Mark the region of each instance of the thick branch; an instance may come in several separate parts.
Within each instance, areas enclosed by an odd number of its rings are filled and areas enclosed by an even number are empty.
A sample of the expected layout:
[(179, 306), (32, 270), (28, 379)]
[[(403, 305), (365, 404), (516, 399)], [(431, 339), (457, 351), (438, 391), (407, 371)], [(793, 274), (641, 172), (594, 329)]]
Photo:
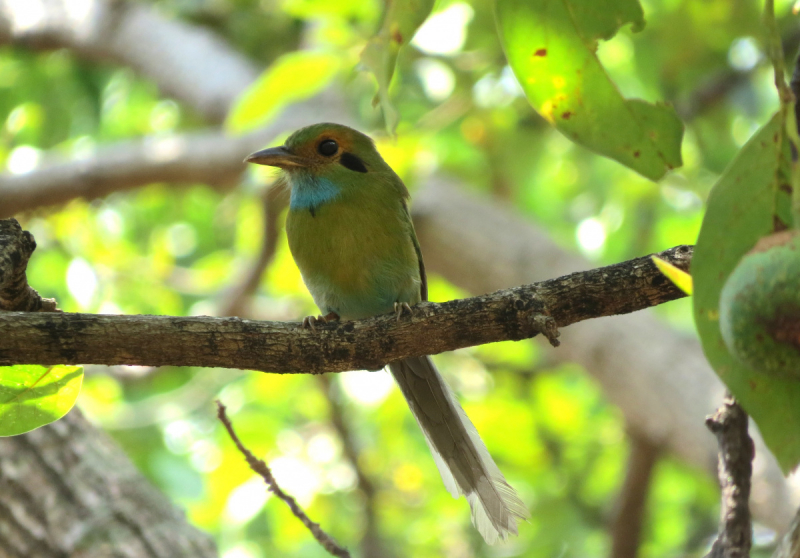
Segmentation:
[(247, 135), (234, 137), (218, 131), (145, 138), (133, 141), (126, 141), (100, 148), (89, 156), (79, 159), (48, 159), (36, 170), (23, 174), (0, 173), (0, 218), (8, 217), (33, 208), (64, 203), (74, 198), (95, 199), (116, 191), (121, 191), (159, 182), (175, 184), (202, 183), (218, 187), (230, 187), (237, 183), (245, 169), (244, 157), (274, 140), (279, 133), (324, 120), (337, 112), (343, 113), (336, 98), (322, 95), (309, 102), (296, 105), (265, 128)]
[(162, 17), (151, 7), (139, 2), (119, 0), (35, 0), (0, 0), (0, 42), (24, 46), (30, 49), (48, 49), (68, 48), (87, 58), (112, 61), (132, 68), (153, 80), (165, 94), (174, 97), (197, 111), (210, 121), (218, 122), (224, 119), (232, 102), (258, 76), (258, 69), (222, 40), (207, 29)]
[(184, 514), (144, 478), (110, 437), (87, 421), (76, 408), (66, 416), (52, 424), (23, 435), (0, 439), (0, 555), (4, 558), (214, 558), (218, 556), (213, 540), (187, 522)]
[[(53, 364), (60, 363), (206, 366), (248, 369), (276, 372), (334, 372), (357, 369), (380, 369), (386, 363), (411, 356), (430, 354), (498, 341), (526, 339), (585, 319), (631, 312), (685, 296), (658, 272), (648, 256), (610, 266), (481, 296), (438, 304), (424, 302), (413, 307), (411, 318), (396, 320), (392, 314), (355, 322), (334, 323), (319, 327), (317, 333), (301, 329), (297, 323), (248, 321), (235, 318), (149, 316), (118, 316), (64, 313), (56, 314), (0, 313), (0, 364)], [(687, 269), (692, 247), (680, 246), (658, 254), (661, 258)]]

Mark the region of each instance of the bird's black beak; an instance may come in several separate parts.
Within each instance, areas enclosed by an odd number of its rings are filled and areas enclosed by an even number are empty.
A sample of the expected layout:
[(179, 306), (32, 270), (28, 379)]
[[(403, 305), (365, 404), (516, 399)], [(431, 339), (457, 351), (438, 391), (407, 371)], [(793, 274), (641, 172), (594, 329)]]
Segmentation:
[(245, 162), (277, 167), (284, 169), (291, 168), (304, 167), (308, 166), (308, 161), (304, 158), (294, 154), (284, 146), (265, 149), (254, 153), (245, 158)]

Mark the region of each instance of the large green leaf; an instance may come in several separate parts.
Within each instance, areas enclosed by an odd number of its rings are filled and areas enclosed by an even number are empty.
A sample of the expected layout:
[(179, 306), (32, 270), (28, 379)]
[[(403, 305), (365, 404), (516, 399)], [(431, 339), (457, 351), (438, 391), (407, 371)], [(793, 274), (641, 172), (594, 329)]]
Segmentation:
[(509, 63), (534, 108), (568, 137), (596, 152), (616, 160), (654, 181), (661, 178), (667, 171), (681, 165), (680, 147), (683, 133), (683, 126), (672, 107), (661, 104), (653, 105), (640, 100), (625, 100), (608, 76), (596, 56), (598, 40), (611, 38), (623, 24), (631, 22), (635, 31), (644, 27), (644, 19), (640, 4), (635, 0), (498, 0), (496, 10), (499, 32)]
[(720, 377), (758, 425), (767, 444), (787, 473), (800, 462), (800, 381), (768, 376), (745, 367), (730, 354), (721, 336), (719, 326), (719, 300), (722, 287), (742, 256), (751, 249), (759, 238), (791, 223), (790, 177), (791, 161), (789, 142), (786, 138), (784, 112), (778, 112), (742, 149), (711, 191), (706, 212), (692, 262), (695, 319), (706, 356)]
[(299, 51), (286, 54), (275, 60), (251, 86), (243, 92), (230, 112), (226, 122), (226, 129), (236, 132), (245, 132), (262, 126), (289, 104), (308, 98), (318, 93), (331, 82), (341, 66), (340, 59), (335, 55), (327, 53)]
[(31, 365), (20, 365), (9, 367), (0, 367), (0, 436), (11, 436), (24, 433), (57, 420), (66, 414), (74, 405), (81, 388), (83, 376), (83, 368), (78, 366), (61, 366), (47, 367)]
[(398, 55), (401, 47), (410, 42), (417, 30), (427, 18), (433, 8), (434, 0), (391, 0), (386, 3), (387, 7), (380, 30), (369, 40), (361, 55), (361, 64), (375, 75), (379, 87), (372, 105), (380, 103), (388, 130), (393, 133), (397, 125), (399, 117), (390, 100), (389, 88), (394, 72)]

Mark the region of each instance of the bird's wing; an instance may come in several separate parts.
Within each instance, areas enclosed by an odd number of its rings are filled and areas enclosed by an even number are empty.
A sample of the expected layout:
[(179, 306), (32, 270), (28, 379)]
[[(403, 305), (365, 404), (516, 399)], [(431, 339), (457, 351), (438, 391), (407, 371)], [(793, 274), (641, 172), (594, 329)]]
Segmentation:
[(408, 222), (412, 241), (418, 258), (419, 272), (421, 285), (420, 286), (420, 301), (428, 301), (428, 294), (427, 281), (424, 262), (420, 246), (415, 232), (406, 201), (404, 199), (402, 203), (405, 216)]

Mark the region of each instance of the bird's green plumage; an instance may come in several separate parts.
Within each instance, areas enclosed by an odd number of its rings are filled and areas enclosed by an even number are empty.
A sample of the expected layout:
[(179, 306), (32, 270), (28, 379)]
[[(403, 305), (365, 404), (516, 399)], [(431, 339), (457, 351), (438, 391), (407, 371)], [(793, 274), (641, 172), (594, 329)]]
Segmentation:
[[(407, 208), (408, 193), (401, 180), (380, 156), (370, 138), (350, 128), (335, 124), (319, 124), (299, 130), (289, 137), (284, 146), (260, 151), (250, 156), (249, 161), (284, 168), (283, 178), (292, 190), (286, 228), (291, 252), (316, 303), (325, 314), (334, 313), (344, 320), (360, 319), (392, 311), (397, 303), (414, 304), (428, 298), (422, 255)], [(489, 543), (517, 532), (517, 520), (527, 517), (527, 510), (496, 466), (475, 429), (429, 358), (424, 355), (390, 363), (389, 367), (425, 436), (446, 487), (454, 497), (464, 494), (471, 504), (473, 522)]]
[(395, 302), (417, 303), (421, 300), (422, 282), (418, 252), (415, 248), (415, 234), (403, 201), (389, 180), (360, 175), (347, 182), (338, 182), (341, 190), (337, 198), (316, 208), (313, 214), (309, 209), (290, 209), (286, 225), (290, 248), (305, 281), (317, 304), (325, 313), (334, 312), (344, 319), (359, 319), (391, 311)]
[[(324, 313), (334, 312), (343, 319), (358, 319), (392, 311), (395, 302), (414, 304), (422, 299), (421, 255), (416, 246), (416, 236), (406, 207), (407, 191), (401, 180), (379, 155), (371, 139), (346, 127), (328, 124), (319, 124), (301, 130), (290, 136), (285, 145), (291, 152), (304, 153), (311, 163), (307, 168), (286, 174), (293, 192), (286, 226), (291, 252), (315, 301)], [(335, 157), (324, 157), (316, 151), (315, 145), (330, 138), (337, 142), (342, 152)], [(368, 169), (367, 173), (351, 170), (338, 162), (344, 152), (358, 157)], [(310, 193), (322, 186), (325, 190), (332, 184), (337, 191), (334, 196), (312, 207)], [(298, 201), (298, 193), (303, 190), (307, 202)]]

